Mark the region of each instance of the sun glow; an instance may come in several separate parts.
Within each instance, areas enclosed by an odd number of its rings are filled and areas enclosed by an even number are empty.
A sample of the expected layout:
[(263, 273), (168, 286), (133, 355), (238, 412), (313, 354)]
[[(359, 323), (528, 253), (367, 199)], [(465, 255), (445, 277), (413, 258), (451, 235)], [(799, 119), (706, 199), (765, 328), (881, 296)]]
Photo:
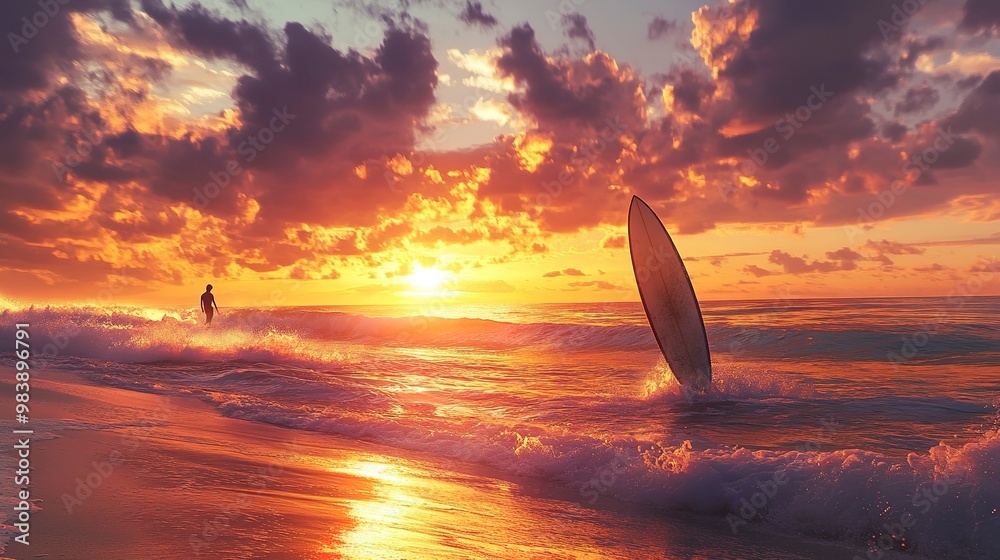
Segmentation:
[(434, 267), (429, 267), (417, 266), (407, 279), (413, 287), (420, 290), (434, 290), (441, 287), (447, 279), (448, 274)]

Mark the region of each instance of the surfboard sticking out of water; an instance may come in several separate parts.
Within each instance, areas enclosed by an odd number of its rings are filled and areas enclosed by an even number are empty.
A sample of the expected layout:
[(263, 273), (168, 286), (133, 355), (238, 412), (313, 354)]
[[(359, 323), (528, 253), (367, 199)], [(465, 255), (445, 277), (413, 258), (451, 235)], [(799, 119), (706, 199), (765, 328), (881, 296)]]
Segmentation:
[(664, 226), (651, 208), (637, 196), (632, 197), (628, 219), (628, 238), (634, 273), (645, 312), (657, 342), (673, 374), (681, 384), (700, 391), (708, 390), (711, 383), (711, 363), (707, 337), (702, 316), (694, 290), (683, 262)]

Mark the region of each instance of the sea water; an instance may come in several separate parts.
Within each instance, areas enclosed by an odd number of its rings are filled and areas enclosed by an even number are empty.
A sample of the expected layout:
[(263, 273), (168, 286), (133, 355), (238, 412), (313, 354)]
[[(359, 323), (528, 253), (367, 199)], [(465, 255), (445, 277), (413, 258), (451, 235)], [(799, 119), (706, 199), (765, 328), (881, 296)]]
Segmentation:
[(225, 310), (208, 329), (195, 309), (39, 307), (3, 311), (4, 323), (31, 322), (36, 366), (70, 370), (94, 382), (140, 391), (195, 396), (227, 416), (374, 442), (388, 450), (411, 450), (476, 466), (500, 476), (527, 477), (560, 490), (584, 506), (640, 508), (652, 515), (694, 515), (732, 531), (752, 530), (842, 543), (872, 557), (891, 550), (935, 558), (1000, 558), (1000, 432), (996, 429), (1000, 391), (1000, 297), (703, 302), (702, 307), (713, 358), (713, 388), (705, 395), (683, 390), (670, 375), (638, 303), (470, 306), (445, 303), (411, 306), (250, 308)]

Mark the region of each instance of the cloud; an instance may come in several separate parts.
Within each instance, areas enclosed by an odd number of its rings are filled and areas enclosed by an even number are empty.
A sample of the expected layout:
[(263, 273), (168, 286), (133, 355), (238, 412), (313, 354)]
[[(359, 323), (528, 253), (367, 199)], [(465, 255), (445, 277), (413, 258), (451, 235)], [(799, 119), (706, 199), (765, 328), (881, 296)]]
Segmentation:
[(944, 121), (944, 126), (951, 126), (958, 132), (976, 131), (995, 137), (1000, 137), (1000, 69), (991, 73), (983, 80), (981, 84), (968, 94), (955, 113)]
[(870, 240), (865, 243), (863, 248), (874, 252), (875, 256), (868, 259), (879, 262), (885, 265), (890, 265), (895, 264), (887, 255), (917, 255), (925, 253), (925, 249), (915, 245), (910, 245), (884, 239), (879, 241)]
[[(332, 260), (339, 254), (358, 254), (358, 238), (313, 235), (310, 242), (286, 238), (287, 231), (309, 224), (313, 233), (334, 227), (358, 227), (365, 247), (388, 249), (413, 232), (402, 228), (378, 230), (379, 213), (402, 209), (407, 197), (391, 192), (379, 168), (396, 154), (413, 152), (417, 130), (435, 101), (436, 65), (427, 37), (412, 29), (392, 27), (370, 57), (331, 48), (329, 39), (292, 22), (285, 26), (283, 35), (254, 22), (227, 19), (198, 5), (180, 9), (150, 0), (141, 3), (149, 18), (133, 18), (127, 4), (92, 2), (67, 5), (17, 58), (0, 52), (4, 80), (0, 88), (0, 181), (2, 226), (11, 255), (44, 240), (57, 260), (48, 265), (49, 277), (71, 282), (99, 282), (114, 271), (136, 268), (135, 277), (171, 284), (208, 273), (228, 278), (248, 271), (263, 273), (285, 269), (284, 277), (335, 277)], [(143, 113), (155, 84), (188, 67), (188, 60), (200, 60), (205, 68), (218, 63), (243, 73), (230, 83), (233, 108), (219, 121), (183, 117), (149, 123)], [(110, 31), (70, 14), (79, 10), (104, 11), (125, 24)], [(87, 92), (70, 84), (82, 83), (81, 71), (94, 65), (110, 69), (102, 74), (90, 74)], [(153, 49), (141, 43), (152, 33), (165, 39)], [(373, 171), (364, 179), (354, 171), (359, 163)], [(141, 57), (138, 51), (161, 54)]]
[[(633, 76), (630, 69), (617, 64), (603, 53), (581, 60), (571, 60), (547, 57), (536, 40), (534, 30), (525, 24), (514, 28), (500, 41), (503, 51), (496, 64), (500, 73), (524, 88), (522, 92), (511, 93), (508, 98), (514, 107), (535, 119), (540, 127), (583, 126), (599, 131), (616, 118), (624, 122), (624, 126), (642, 128), (643, 108), (635, 97), (637, 89), (641, 91), (641, 84), (637, 77)], [(572, 22), (582, 21), (571, 18)]]
[[(378, 196), (378, 189), (362, 186), (385, 184), (382, 173), (373, 173), (363, 180), (354, 171), (358, 162), (370, 161), (376, 166), (414, 148), (416, 127), (434, 105), (437, 63), (430, 51), (429, 39), (418, 32), (391, 27), (370, 60), (354, 52), (340, 52), (329, 45), (329, 38), (312, 33), (296, 22), (284, 27), (285, 42), (282, 47), (273, 45), (267, 32), (246, 21), (232, 22), (196, 6), (183, 10), (157, 8), (151, 16), (172, 31), (176, 44), (201, 56), (230, 58), (251, 67), (252, 72), (241, 77), (232, 95), (240, 114), (240, 127), (227, 130), (228, 153), (219, 152), (215, 170), (224, 169), (228, 157), (257, 172), (253, 189), (260, 208), (256, 229), (259, 235), (273, 234), (285, 221), (330, 224), (332, 216), (343, 225), (371, 225), (378, 205), (399, 208), (405, 199)], [(295, 118), (264, 149), (243, 151), (249, 141), (271, 126), (277, 114)], [(349, 206), (331, 190), (331, 185), (353, 194)], [(206, 177), (210, 171), (193, 169), (191, 174)], [(297, 184), (294, 196), (289, 196), (288, 184)], [(224, 209), (218, 201), (213, 201), (212, 211)], [(199, 184), (193, 178), (173, 184)], [(230, 188), (223, 197), (231, 197), (238, 190)], [(302, 198), (314, 200), (313, 204), (301, 205)], [(178, 153), (178, 158), (187, 160), (190, 156)]]
[(940, 62), (936, 57), (922, 56), (916, 60), (916, 65), (919, 70), (941, 81), (953, 79), (958, 75), (963, 77), (964, 83), (955, 83), (961, 86), (975, 85), (969, 83), (995, 70), (1000, 62), (1000, 58), (986, 52), (966, 52), (952, 51), (947, 60)]
[(480, 98), (470, 109), (470, 113), (477, 119), (481, 121), (492, 121), (502, 126), (510, 122), (512, 118), (508, 110), (507, 105), (497, 101)]
[(908, 131), (908, 127), (904, 124), (897, 122), (888, 122), (883, 124), (882, 131), (883, 136), (890, 142), (896, 143), (902, 140), (906, 135)]
[(234, 21), (219, 17), (210, 12), (203, 6), (196, 4), (185, 9), (167, 8), (161, 0), (141, 0), (142, 10), (167, 32), (167, 37), (176, 45), (187, 48), (200, 55), (213, 59), (233, 59), (258, 72), (265, 72), (276, 69), (279, 63), (275, 45), (271, 41), (266, 29), (245, 20)]
[(486, 236), (483, 232), (475, 229), (467, 228), (453, 228), (445, 226), (436, 226), (428, 230), (421, 232), (414, 237), (414, 241), (430, 245), (464, 245), (473, 243), (481, 240)]
[(908, 89), (902, 100), (896, 103), (894, 110), (894, 114), (898, 116), (903, 114), (918, 113), (928, 110), (936, 104), (940, 99), (940, 95), (937, 90), (929, 86), (925, 85)]
[[(890, 0), (817, 4), (747, 0), (695, 12), (692, 50), (681, 51), (664, 74), (644, 75), (635, 67), (596, 48), (594, 32), (580, 13), (565, 17), (565, 31), (575, 48), (544, 49), (527, 23), (502, 32), (495, 48), (484, 51), (446, 49), (454, 80), (445, 88), (427, 26), (404, 14), (380, 10), (382, 31), (367, 44), (342, 45), (317, 27), (290, 22), (275, 28), (232, 9), (162, 3), (89, 0), (70, 4), (19, 53), (0, 51), (0, 226), (5, 254), (0, 269), (5, 281), (34, 274), (43, 282), (97, 282), (126, 269), (142, 282), (176, 283), (201, 275), (324, 278), (352, 272), (379, 278), (397, 274), (417, 258), (434, 258), (450, 245), (470, 256), (436, 264), (474, 267), (531, 258), (562, 246), (563, 235), (603, 232), (601, 249), (625, 249), (621, 212), (632, 193), (644, 196), (675, 234), (699, 233), (732, 222), (782, 229), (849, 224), (896, 180), (907, 186), (884, 220), (949, 211), (965, 220), (992, 221), (1000, 211), (993, 178), (1000, 131), (1000, 76), (993, 57), (952, 37), (923, 36), (904, 28), (886, 40), (873, 22), (892, 13)], [(896, 255), (919, 255), (885, 240), (828, 252), (818, 259), (784, 253), (731, 253), (693, 258), (721, 267), (728, 259), (767, 254), (774, 268), (742, 267), (748, 275), (819, 273), (892, 264)], [(939, 7), (952, 23), (964, 18), (965, 41), (985, 41), (996, 29), (984, 3)], [(490, 142), (456, 149), (447, 110), (479, 128), (505, 127)], [(920, 174), (907, 172), (905, 159), (928, 153), (943, 134), (951, 141)], [(462, 21), (487, 28), (497, 24), (478, 2), (459, 3)], [(464, 110), (453, 103), (452, 86), (499, 93), (506, 98), (472, 95)], [(677, 23), (655, 17), (647, 30), (650, 40), (676, 33)], [(18, 21), (35, 7), (11, 2), (0, 6), (3, 21)], [(948, 243), (989, 244), (993, 239), (905, 243), (912, 250)], [(201, 205), (194, 194), (215, 193)], [(57, 179), (52, 162), (65, 168)]]
[(993, 273), (1000, 272), (1000, 262), (996, 261), (995, 256), (993, 258), (974, 263), (967, 268), (968, 272), (973, 273)]
[[(975, 245), (1000, 244), (1000, 233), (994, 237), (914, 243), (908, 244), (885, 239), (879, 240), (870, 240), (856, 249), (845, 247), (826, 253), (826, 260), (807, 260), (807, 256), (797, 257), (783, 251), (775, 250), (770, 253), (769, 262), (782, 266), (782, 273), (794, 275), (812, 273), (825, 273), (856, 270), (861, 262), (875, 262), (887, 267), (896, 264), (889, 256), (912, 255), (923, 255), (926, 251), (925, 247), (940, 246)], [(754, 265), (748, 265), (742, 270), (757, 277), (769, 276), (777, 273)], [(947, 270), (942, 264), (914, 267), (913, 270), (920, 272), (935, 272)]]
[(463, 10), (459, 15), (460, 20), (470, 25), (478, 25), (488, 29), (496, 26), (498, 21), (494, 16), (484, 11), (480, 2), (467, 1)]
[[(620, 206), (626, 199), (625, 192), (608, 186), (621, 183), (630, 144), (629, 135), (639, 135), (645, 126), (644, 84), (629, 66), (617, 62), (599, 50), (581, 58), (545, 54), (537, 42), (531, 26), (521, 25), (499, 40), (503, 50), (496, 63), (500, 76), (511, 81), (518, 88), (508, 95), (508, 101), (529, 126), (525, 133), (498, 138), (490, 162), (490, 178), (478, 191), (479, 199), (491, 201), (505, 216), (529, 214), (543, 230), (555, 233), (573, 232), (607, 223), (618, 223)], [(526, 150), (529, 146), (533, 152), (531, 165), (524, 165)]]
[(462, 80), (463, 85), (496, 93), (513, 91), (515, 87), (512, 80), (504, 78), (496, 67), (496, 62), (501, 52), (493, 49), (481, 53), (474, 49), (464, 52), (458, 49), (453, 48), (446, 51), (449, 60), (461, 69), (473, 75)]
[(751, 265), (744, 267), (743, 271), (753, 275), (758, 278), (771, 275), (773, 272), (769, 270), (760, 267), (756, 265)]
[(708, 103), (717, 88), (710, 78), (703, 73), (683, 67), (672, 70), (667, 76), (668, 83), (662, 94), (668, 110), (680, 109), (687, 112), (694, 113), (699, 111), (703, 105)]
[[(964, 246), (987, 245), (1000, 245), (1000, 231), (989, 237), (982, 237), (961, 239), (921, 242), (912, 244), (918, 248), (923, 247), (948, 246)], [(920, 249), (921, 253), (924, 250)]]
[(714, 266), (722, 266), (727, 259), (750, 256), (755, 256), (767, 254), (766, 252), (735, 252), (726, 254), (691, 257), (687, 257), (683, 260), (694, 262), (703, 260), (708, 262)]
[(586, 17), (578, 13), (564, 15), (562, 20), (565, 30), (566, 36), (571, 39), (578, 39), (586, 43), (591, 52), (595, 49), (595, 38), (593, 32), (589, 27), (587, 23)]
[[(895, 265), (888, 255), (920, 255), (926, 251), (917, 244), (907, 244), (883, 239), (879, 241), (870, 240), (858, 248), (845, 247), (825, 253), (826, 260), (807, 260), (807, 256), (797, 257), (786, 252), (778, 250), (771, 251), (768, 261), (781, 267), (784, 274), (825, 273), (856, 270), (861, 262), (877, 262), (885, 266)], [(759, 277), (771, 275), (776, 273), (750, 264), (742, 270)]]
[(588, 275), (578, 269), (574, 268), (566, 268), (566, 269), (548, 272), (543, 274), (543, 277), (549, 278), (547, 277), (570, 276), (586, 276)]
[[(701, 53), (731, 90), (742, 109), (753, 114), (777, 117), (800, 106), (811, 89), (822, 85), (844, 99), (854, 93), (880, 91), (896, 83), (900, 76), (887, 52), (881, 50), (885, 39), (875, 22), (890, 15), (893, 5), (891, 0), (857, 0), (804, 6), (795, 2), (774, 2), (762, 0), (735, 3), (730, 9), (701, 9), (696, 16), (696, 23), (702, 32), (696, 35)], [(737, 26), (712, 27), (736, 19)]]
[(0, 6), (0, 21), (7, 22), (4, 48), (0, 50), (0, 74), (3, 78), (0, 88), (0, 93), (17, 93), (31, 90), (40, 91), (52, 86), (57, 75), (63, 70), (71, 70), (74, 62), (81, 58), (84, 50), (74, 29), (72, 14), (81, 13), (106, 12), (119, 22), (132, 23), (132, 17), (129, 5), (110, 0), (60, 4), (58, 13), (48, 18), (43, 31), (36, 28), (35, 33), (24, 22), (30, 22), (40, 8), (38, 3), (24, 2), (3, 2)]
[(660, 16), (656, 16), (648, 25), (647, 38), (652, 41), (665, 37), (678, 28), (678, 24), (676, 20), (669, 20)]
[(786, 252), (778, 250), (771, 251), (768, 261), (781, 266), (785, 274), (826, 273), (845, 270), (852, 270), (856, 268), (855, 261), (862, 256), (848, 249), (827, 253), (827, 257), (835, 260), (820, 261), (816, 260), (809, 262), (803, 258), (794, 256)]
[(626, 291), (630, 288), (625, 288), (606, 281), (583, 281), (571, 282), (567, 285), (573, 288), (580, 288), (591, 287), (597, 290), (611, 290)]
[(620, 249), (625, 247), (627, 239), (625, 235), (621, 234), (607, 233), (600, 243), (600, 247), (608, 249)]
[(975, 32), (981, 32), (987, 35), (994, 35), (1000, 32), (1000, 7), (994, 0), (966, 0), (963, 9), (963, 15), (959, 27), (965, 30)]

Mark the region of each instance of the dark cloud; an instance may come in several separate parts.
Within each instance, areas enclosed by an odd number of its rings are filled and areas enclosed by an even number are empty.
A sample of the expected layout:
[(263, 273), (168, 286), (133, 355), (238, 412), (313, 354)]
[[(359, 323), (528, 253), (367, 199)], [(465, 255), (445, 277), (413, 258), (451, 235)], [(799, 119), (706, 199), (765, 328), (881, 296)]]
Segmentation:
[(700, 111), (703, 104), (708, 102), (712, 95), (716, 90), (716, 86), (709, 76), (701, 72), (685, 67), (673, 69), (667, 76), (667, 81), (672, 87), (672, 95), (677, 107), (689, 113), (696, 113)]
[(908, 39), (905, 45), (905, 53), (901, 61), (904, 66), (913, 67), (920, 56), (926, 54), (932, 53), (944, 47), (948, 42), (942, 37), (915, 37), (917, 38)]
[(964, 90), (973, 88), (981, 83), (983, 79), (983, 75), (975, 74), (960, 79), (956, 82), (956, 86), (960, 89)]
[(888, 122), (883, 124), (882, 129), (882, 135), (890, 142), (894, 143), (898, 142), (904, 138), (908, 132), (908, 128), (905, 124), (898, 122)]
[(656, 16), (648, 25), (647, 34), (647, 38), (652, 41), (665, 37), (678, 28), (678, 24), (676, 20), (669, 20), (660, 16)]
[(940, 95), (937, 90), (930, 86), (924, 85), (908, 89), (900, 101), (896, 103), (894, 110), (895, 115), (899, 115), (923, 112), (933, 107), (940, 99)]
[[(807, 203), (813, 189), (823, 189), (833, 177), (843, 181), (847, 190), (860, 193), (872, 172), (888, 178), (899, 170), (890, 158), (866, 157), (864, 168), (846, 154), (862, 146), (862, 154), (888, 152), (871, 139), (878, 131), (867, 97), (895, 86), (906, 70), (900, 66), (897, 39), (885, 40), (874, 21), (891, 13), (891, 1), (824, 4), (750, 1), (737, 3), (726, 9), (702, 10), (695, 18), (700, 53), (719, 76), (714, 82), (694, 65), (674, 70), (674, 118), (689, 123), (678, 132), (676, 124), (663, 124), (673, 138), (662, 140), (655, 151), (660, 169), (629, 172), (629, 176), (650, 183), (668, 184), (674, 168), (702, 164), (712, 158), (733, 158), (738, 162), (724, 180), (749, 207), (757, 200), (768, 199), (796, 205)], [(692, 231), (714, 227), (711, 221), (691, 224)], [(751, 175), (753, 182), (732, 178)], [(684, 155), (683, 161), (663, 161)], [(693, 220), (693, 212), (678, 213)]]
[(856, 266), (856, 261), (864, 259), (863, 255), (847, 247), (826, 253), (826, 257), (832, 260), (839, 261), (841, 265), (839, 270), (853, 270)]
[(467, 1), (463, 10), (459, 15), (460, 20), (470, 25), (478, 25), (487, 28), (491, 28), (497, 25), (498, 21), (494, 16), (484, 11), (480, 2)]
[[(331, 47), (328, 38), (316, 35), (295, 22), (285, 26), (287, 41), (282, 68), (241, 77), (233, 94), (240, 110), (242, 127), (229, 131), (230, 143), (239, 148), (272, 126), (277, 116), (294, 114), (294, 121), (286, 125), (265, 149), (248, 151), (257, 155), (247, 164), (267, 174), (260, 177), (258, 200), (262, 206), (261, 215), (276, 226), (286, 219), (328, 224), (339, 220), (353, 224), (372, 223), (376, 208), (393, 200), (383, 173), (375, 171), (364, 179), (355, 176), (354, 167), (366, 162), (376, 162), (413, 151), (416, 129), (435, 101), (436, 65), (427, 37), (416, 32), (390, 29), (371, 60), (353, 52), (343, 53)], [(303, 197), (326, 203), (302, 205)], [(294, 195), (288, 191), (289, 183), (297, 185)], [(394, 203), (401, 204), (404, 198), (399, 192)]]
[(554, 119), (571, 120), (586, 114), (600, 110), (599, 92), (590, 91), (577, 91), (573, 84), (568, 83), (568, 78), (563, 70), (547, 60), (535, 38), (534, 30), (529, 25), (525, 24), (513, 29), (501, 42), (504, 51), (496, 65), (502, 74), (525, 86), (525, 93), (512, 93), (508, 98), (512, 105), (521, 111), (545, 120)]
[(884, 48), (886, 41), (875, 22), (890, 15), (894, 1), (890, 0), (850, 0), (839, 2), (805, 3), (794, 0), (751, 0), (743, 5), (757, 14), (755, 27), (746, 42), (736, 45), (732, 38), (715, 46), (713, 51), (717, 57), (732, 54), (719, 71), (719, 77), (731, 84), (741, 109), (755, 115), (779, 116), (803, 104), (813, 87), (825, 86), (836, 95), (845, 97), (862, 92), (877, 92), (897, 83), (899, 77), (892, 58)]
[(278, 64), (275, 46), (268, 34), (266, 29), (245, 20), (233, 21), (215, 15), (199, 4), (195, 4), (183, 10), (165, 6), (161, 0), (141, 0), (142, 10), (162, 27), (171, 32), (168, 36), (181, 46), (207, 58), (219, 58), (235, 60), (259, 72), (275, 70)]
[(856, 269), (856, 260), (863, 258), (860, 254), (847, 248), (826, 254), (829, 260), (824, 261), (814, 260), (810, 262), (804, 258), (794, 256), (786, 252), (778, 250), (772, 251), (769, 257), (769, 262), (781, 266), (785, 274), (824, 273)]
[(81, 47), (71, 22), (71, 13), (107, 12), (115, 19), (128, 23), (133, 21), (129, 3), (122, 0), (82, 0), (71, 2), (54, 4), (58, 10), (52, 15), (45, 11), (38, 2), (22, 1), (0, 2), (0, 22), (4, 22), (4, 44), (0, 51), (0, 96), (7, 92), (22, 92), (28, 90), (40, 90), (52, 85), (52, 78), (58, 71), (73, 72), (74, 64), (81, 55)]
[(758, 278), (771, 275), (773, 272), (769, 270), (763, 268), (756, 265), (746, 265), (743, 270), (748, 273), (753, 275)]
[(966, 0), (963, 9), (963, 16), (960, 22), (959, 27), (965, 30), (975, 32), (982, 32), (989, 35), (993, 35), (1000, 31), (1000, 4), (994, 0)]
[[(938, 159), (931, 164), (931, 168), (936, 169), (954, 169), (966, 167), (972, 164), (982, 153), (983, 147), (979, 140), (973, 137), (969, 137), (957, 136), (952, 139), (952, 143), (945, 149), (939, 151)], [(936, 149), (938, 146), (930, 145), (920, 147), (926, 150)]]
[(577, 39), (586, 43), (590, 51), (595, 50), (595, 37), (592, 30), (588, 27), (586, 17), (578, 13), (564, 15), (562, 21), (567, 37), (571, 39)]
[(954, 114), (944, 121), (944, 125), (953, 127), (957, 132), (975, 131), (994, 136), (1000, 136), (1000, 70), (991, 73), (983, 80), (981, 84), (969, 93)]

